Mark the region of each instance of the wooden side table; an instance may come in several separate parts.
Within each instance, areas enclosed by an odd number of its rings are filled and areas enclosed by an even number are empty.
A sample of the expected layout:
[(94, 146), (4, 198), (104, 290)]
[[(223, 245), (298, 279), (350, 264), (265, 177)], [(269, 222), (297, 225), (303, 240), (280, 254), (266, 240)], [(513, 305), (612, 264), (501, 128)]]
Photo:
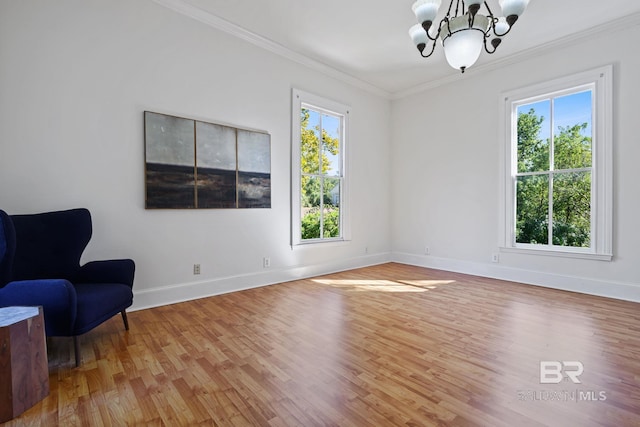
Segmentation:
[(0, 310), (0, 423), (10, 420), (18, 416), (46, 397), (49, 393), (49, 378), (43, 314), (42, 307), (7, 307)]

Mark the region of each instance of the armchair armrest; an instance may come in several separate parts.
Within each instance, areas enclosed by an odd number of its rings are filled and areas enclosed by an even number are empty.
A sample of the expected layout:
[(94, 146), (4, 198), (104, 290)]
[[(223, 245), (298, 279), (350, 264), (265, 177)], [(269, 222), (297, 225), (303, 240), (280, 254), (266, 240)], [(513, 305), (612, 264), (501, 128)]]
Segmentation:
[(75, 289), (69, 281), (62, 279), (43, 279), (41, 280), (28, 280), (11, 282), (0, 289), (0, 307), (15, 306), (42, 306), (45, 320), (46, 336), (70, 336), (76, 319), (77, 307), (77, 298)]
[(79, 283), (118, 283), (127, 285), (132, 287), (135, 273), (135, 264), (133, 260), (129, 259), (119, 259), (115, 260), (93, 261), (82, 266), (79, 271), (78, 276), (76, 279)]

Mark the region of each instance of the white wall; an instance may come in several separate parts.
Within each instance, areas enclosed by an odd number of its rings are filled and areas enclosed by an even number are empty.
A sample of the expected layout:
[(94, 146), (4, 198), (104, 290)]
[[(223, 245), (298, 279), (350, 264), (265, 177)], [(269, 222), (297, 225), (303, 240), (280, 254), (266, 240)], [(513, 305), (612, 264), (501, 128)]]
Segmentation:
[[(389, 180), (390, 102), (276, 55), (169, 10), (149, 0), (27, 0), (20, 1), (0, 0), (0, 208), (12, 214), (37, 212), (83, 206), (92, 210), (95, 234), (82, 260), (130, 256), (137, 262), (135, 307), (142, 307), (286, 280), (290, 278), (379, 262), (389, 258), (390, 243)], [(272, 144), (272, 209), (237, 210), (144, 210), (143, 110), (160, 112), (270, 132)], [(352, 242), (346, 244), (296, 249), (290, 248), (290, 177), (291, 91), (293, 87), (322, 95), (351, 106), (351, 172)], [(269, 256), (273, 265), (268, 271), (262, 268), (262, 257)], [(193, 263), (201, 263), (202, 275), (192, 275)]]
[[(622, 40), (640, 40), (640, 29), (637, 25), (558, 49), (488, 73), (469, 71), (458, 82), (391, 102), (276, 55), (169, 10), (149, 0), (23, 0), (0, 0), (0, 208), (14, 214), (87, 206), (94, 215), (94, 235), (83, 260), (131, 256), (137, 263), (135, 308), (140, 308), (394, 259), (398, 261), (640, 301), (639, 199), (635, 171), (640, 152), (635, 126), (640, 88), (636, 78), (640, 57)], [(507, 90), (607, 64), (614, 63), (615, 165), (614, 262), (607, 262), (501, 253), (499, 264), (490, 263), (490, 255), (498, 251), (498, 94)], [(148, 110), (268, 131), (272, 138), (272, 209), (243, 210), (144, 210), (143, 110)], [(290, 244), (290, 94), (293, 87), (323, 95), (351, 106), (351, 163), (352, 241), (348, 244), (291, 249)], [(262, 269), (262, 256), (271, 256), (272, 268)], [(201, 263), (202, 275), (192, 275), (192, 264)], [(428, 244), (432, 255), (423, 255)]]
[[(637, 176), (640, 147), (637, 128), (638, 114), (640, 54), (628, 42), (640, 40), (640, 26), (634, 25), (626, 29), (618, 29), (565, 46), (528, 56), (525, 60), (487, 72), (474, 73), (472, 68), (456, 82), (395, 101), (392, 105), (392, 249), (395, 260), (422, 265), (640, 301), (640, 226), (640, 201)], [(608, 262), (500, 252), (500, 264), (491, 264), (491, 253), (498, 253), (499, 213), (499, 96), (501, 92), (590, 69), (610, 63), (614, 65), (614, 261)], [(424, 256), (425, 245), (430, 247), (431, 255)]]

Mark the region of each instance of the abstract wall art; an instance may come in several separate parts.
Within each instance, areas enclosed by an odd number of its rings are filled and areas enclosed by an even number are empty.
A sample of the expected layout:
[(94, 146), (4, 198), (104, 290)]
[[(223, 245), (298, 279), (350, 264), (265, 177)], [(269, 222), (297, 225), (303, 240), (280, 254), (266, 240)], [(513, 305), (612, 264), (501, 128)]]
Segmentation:
[(265, 132), (246, 130), (228, 126), (145, 111), (144, 116), (145, 140), (145, 179), (146, 187), (145, 208), (151, 209), (271, 208), (271, 176), (270, 135)]

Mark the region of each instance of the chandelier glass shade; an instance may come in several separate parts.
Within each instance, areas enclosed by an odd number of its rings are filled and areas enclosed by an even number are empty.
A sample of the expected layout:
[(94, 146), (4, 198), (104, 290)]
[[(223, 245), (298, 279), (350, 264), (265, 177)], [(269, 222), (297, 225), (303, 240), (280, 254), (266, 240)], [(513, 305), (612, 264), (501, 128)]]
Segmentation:
[[(504, 16), (495, 16), (486, 1), (478, 0), (451, 0), (445, 16), (434, 26), (434, 22), (441, 6), (441, 0), (416, 0), (412, 8), (419, 23), (410, 28), (409, 33), (422, 57), (430, 57), (435, 50), (437, 40), (440, 39), (448, 63), (455, 69), (459, 69), (463, 72), (477, 61), (483, 49), (490, 54), (494, 53), (502, 41), (502, 37), (506, 35), (527, 7), (529, 0), (498, 0)], [(485, 6), (486, 11), (480, 11), (481, 5)]]

